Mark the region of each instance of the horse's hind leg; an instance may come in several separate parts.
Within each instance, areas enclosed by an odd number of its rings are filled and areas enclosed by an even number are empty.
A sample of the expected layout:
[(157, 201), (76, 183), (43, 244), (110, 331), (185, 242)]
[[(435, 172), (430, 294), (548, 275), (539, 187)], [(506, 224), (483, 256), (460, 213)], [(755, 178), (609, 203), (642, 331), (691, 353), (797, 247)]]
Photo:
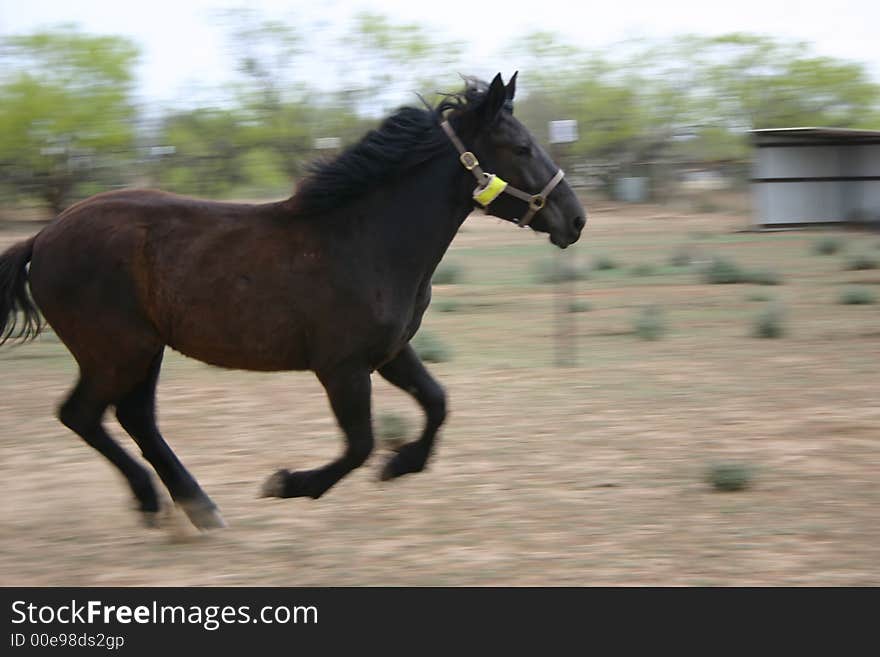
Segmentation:
[(409, 344), (396, 357), (378, 370), (387, 381), (412, 395), (425, 412), (426, 422), (420, 439), (404, 444), (386, 464), (381, 473), (381, 480), (388, 480), (409, 473), (419, 472), (423, 470), (432, 451), (437, 432), (446, 418), (446, 396), (442, 386), (431, 376)]
[(373, 450), (373, 439), (370, 404), (371, 390), (370, 373), (366, 368), (318, 375), (327, 392), (333, 411), (346, 439), (346, 448), (342, 456), (325, 466), (312, 470), (291, 472), (287, 470), (279, 470), (266, 481), (262, 489), (262, 496), (287, 498), (305, 496), (317, 499), (349, 472), (363, 464)]
[(118, 468), (125, 477), (139, 502), (140, 509), (144, 514), (147, 524), (154, 525), (159, 506), (158, 498), (150, 474), (107, 434), (102, 425), (102, 417), (110, 401), (106, 396), (100, 393), (100, 387), (95, 385), (83, 375), (65, 402), (60, 406), (58, 416), (61, 422), (80, 436)]
[(155, 408), (156, 387), (163, 356), (161, 349), (153, 360), (146, 375), (133, 389), (116, 402), (116, 416), (120, 423), (138, 445), (143, 455), (155, 469), (174, 500), (185, 512), (196, 527), (203, 530), (224, 527), (224, 522), (212, 500), (205, 494), (195, 479), (186, 469), (165, 441), (157, 428)]

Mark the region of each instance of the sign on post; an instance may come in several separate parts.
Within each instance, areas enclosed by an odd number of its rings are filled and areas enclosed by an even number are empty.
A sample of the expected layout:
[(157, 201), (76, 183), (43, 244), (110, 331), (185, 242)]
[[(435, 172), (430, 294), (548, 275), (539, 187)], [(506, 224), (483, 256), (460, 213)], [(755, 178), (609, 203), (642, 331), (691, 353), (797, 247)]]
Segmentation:
[(322, 137), (314, 139), (314, 148), (318, 150), (329, 150), (341, 148), (341, 139), (337, 137)]
[(578, 129), (576, 120), (558, 120), (549, 122), (549, 140), (551, 144), (570, 143), (574, 142), (578, 140)]
[[(566, 275), (565, 260), (560, 252), (556, 257), (557, 279), (556, 308), (555, 312), (556, 328), (556, 365), (560, 367), (577, 366), (577, 329), (574, 316), (570, 309), (576, 297), (573, 280)], [(549, 140), (551, 145), (574, 143), (578, 140), (577, 120), (557, 120), (549, 122)], [(559, 148), (552, 148), (553, 153), (558, 160), (560, 153)]]

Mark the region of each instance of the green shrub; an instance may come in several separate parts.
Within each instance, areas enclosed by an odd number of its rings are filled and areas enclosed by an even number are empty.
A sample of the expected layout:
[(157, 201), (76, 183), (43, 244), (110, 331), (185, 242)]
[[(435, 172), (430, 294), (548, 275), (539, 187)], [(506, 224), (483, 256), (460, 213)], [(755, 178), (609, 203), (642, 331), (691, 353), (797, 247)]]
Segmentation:
[(658, 340), (665, 334), (666, 330), (665, 322), (662, 310), (659, 307), (651, 305), (644, 308), (639, 312), (634, 321), (634, 331), (637, 336), (644, 340)]
[(778, 304), (772, 303), (758, 314), (755, 320), (753, 330), (753, 336), (761, 338), (781, 338), (785, 333), (784, 309)]
[(607, 255), (601, 255), (596, 257), (593, 264), (593, 269), (603, 271), (612, 270), (618, 268), (617, 262)]
[(656, 267), (652, 264), (647, 263), (643, 263), (636, 266), (631, 270), (632, 275), (636, 277), (644, 277), (653, 276), (656, 272)]
[(450, 284), (461, 282), (463, 277), (464, 269), (461, 264), (454, 262), (441, 262), (435, 271), (432, 278), (432, 283), (437, 285)]
[(578, 300), (570, 303), (568, 307), (568, 312), (573, 313), (587, 312), (592, 310), (592, 305), (590, 302), (582, 300)]
[(382, 440), (388, 442), (401, 442), (410, 435), (410, 428), (408, 420), (403, 416), (389, 412), (379, 414), (374, 420), (375, 435)]
[(687, 267), (691, 265), (695, 259), (694, 254), (692, 249), (686, 246), (682, 246), (670, 255), (668, 261), (670, 266), (677, 267)]
[(761, 270), (752, 270), (745, 273), (745, 282), (761, 285), (779, 285), (782, 281), (782, 277), (776, 271), (763, 269)]
[(706, 267), (703, 271), (703, 281), (712, 284), (731, 284), (748, 283), (764, 285), (779, 285), (782, 281), (781, 276), (775, 271), (766, 269), (746, 270), (730, 259), (716, 256)]
[(824, 237), (813, 243), (813, 253), (819, 255), (832, 255), (837, 253), (843, 249), (845, 243), (840, 238), (832, 237)]
[(747, 295), (746, 298), (747, 301), (758, 302), (766, 302), (772, 300), (772, 298), (769, 294), (762, 292), (755, 292)]
[(695, 203), (695, 211), (702, 214), (719, 212), (723, 209), (718, 203), (706, 198), (702, 198)]
[(447, 313), (448, 312), (454, 312), (460, 309), (461, 305), (459, 301), (455, 299), (441, 299), (432, 303), (432, 307), (439, 312)]
[(703, 272), (703, 278), (706, 283), (715, 284), (732, 284), (746, 282), (747, 278), (747, 273), (738, 264), (731, 260), (721, 257), (715, 256)]
[(586, 270), (568, 262), (552, 259), (543, 259), (536, 262), (533, 266), (534, 279), (539, 283), (556, 283), (566, 281), (584, 280), (588, 278), (588, 274)]
[(843, 290), (840, 294), (838, 303), (852, 305), (866, 305), (876, 303), (876, 296), (871, 289), (863, 287), (850, 287)]
[(743, 490), (751, 484), (754, 474), (754, 469), (746, 463), (727, 462), (729, 463), (718, 463), (710, 465), (707, 474), (707, 482), (711, 484), (716, 490), (727, 492)]
[(861, 254), (851, 258), (847, 264), (846, 269), (853, 271), (871, 270), (880, 268), (880, 260), (873, 256), (868, 254)]
[(451, 349), (433, 333), (422, 330), (411, 340), (411, 345), (422, 360), (426, 362), (437, 363), (445, 362), (451, 360), (452, 356)]

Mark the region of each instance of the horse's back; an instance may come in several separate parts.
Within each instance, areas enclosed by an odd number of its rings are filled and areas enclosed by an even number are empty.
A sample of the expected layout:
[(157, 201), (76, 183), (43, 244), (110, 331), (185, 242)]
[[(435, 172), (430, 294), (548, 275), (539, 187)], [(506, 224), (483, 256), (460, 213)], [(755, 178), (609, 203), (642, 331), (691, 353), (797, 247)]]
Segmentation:
[(134, 368), (146, 367), (163, 344), (142, 303), (145, 281), (145, 246), (151, 214), (143, 208), (154, 194), (135, 194), (131, 192), (112, 192), (93, 197), (70, 207), (36, 237), (29, 274), (31, 292), (45, 318), (76, 358), (84, 372), (102, 372), (108, 388), (116, 385), (114, 373), (119, 367)]
[(61, 338), (88, 334), (96, 342), (113, 327), (150, 345), (165, 344), (198, 359), (222, 366), (246, 369), (306, 369), (309, 364), (302, 347), (302, 330), (312, 312), (305, 306), (322, 294), (320, 282), (327, 279), (316, 234), (307, 223), (286, 221), (278, 204), (253, 205), (207, 201), (150, 190), (106, 192), (72, 206), (37, 237), (32, 264), (32, 291), (45, 317)]
[(33, 292), (45, 313), (49, 314), (54, 305), (75, 303), (82, 305), (89, 294), (100, 294), (109, 302), (124, 302), (122, 298), (116, 300), (111, 288), (123, 288), (128, 300), (142, 299), (149, 277), (150, 244), (164, 240), (171, 248), (187, 234), (197, 235), (207, 221), (206, 202), (153, 190), (122, 190), (99, 194), (69, 207), (36, 237), (30, 271), (30, 281)]

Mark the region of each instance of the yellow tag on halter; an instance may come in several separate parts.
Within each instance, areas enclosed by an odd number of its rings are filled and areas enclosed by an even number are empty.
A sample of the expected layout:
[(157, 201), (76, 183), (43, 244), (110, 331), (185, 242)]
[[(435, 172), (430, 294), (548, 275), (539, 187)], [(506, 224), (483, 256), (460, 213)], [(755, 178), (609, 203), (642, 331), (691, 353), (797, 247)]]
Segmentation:
[(486, 207), (502, 193), (508, 184), (496, 175), (490, 174), (485, 184), (476, 188), (473, 194), (473, 198), (481, 205)]

